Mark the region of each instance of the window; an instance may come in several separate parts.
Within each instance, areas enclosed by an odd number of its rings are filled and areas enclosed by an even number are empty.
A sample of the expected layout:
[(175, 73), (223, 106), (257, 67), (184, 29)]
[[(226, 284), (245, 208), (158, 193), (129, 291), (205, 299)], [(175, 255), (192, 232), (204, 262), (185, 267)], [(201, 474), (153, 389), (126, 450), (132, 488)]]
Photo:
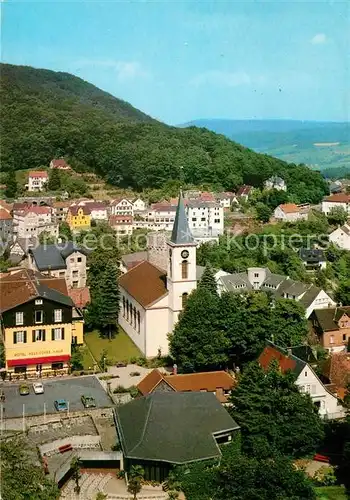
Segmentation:
[(306, 391), (309, 395), (311, 391), (311, 386), (310, 385), (306, 385)]
[(59, 370), (63, 369), (63, 363), (61, 362), (57, 362), (59, 363), (52, 363), (51, 368), (53, 370)]
[(74, 278), (75, 277), (78, 277), (78, 270), (73, 270), (72, 274)]
[(186, 306), (187, 301), (188, 297), (188, 293), (183, 293), (182, 296), (182, 308), (183, 310)]
[(125, 313), (126, 305), (125, 298), (123, 295), (123, 317), (125, 317)]
[(42, 299), (36, 299), (35, 301), (35, 305), (39, 305), (43, 304), (43, 303)]
[(308, 372), (306, 370), (304, 373), (305, 377), (307, 377)]
[(220, 223), (220, 219), (214, 219), (214, 223)]
[(18, 331), (13, 333), (13, 342), (14, 344), (21, 343), (25, 343), (27, 342), (27, 338), (26, 331)]
[(78, 281), (73, 281), (72, 284), (72, 288), (78, 288)]
[(16, 317), (15, 321), (16, 325), (23, 325), (24, 321), (24, 316), (23, 312), (16, 312)]
[(64, 340), (64, 329), (62, 328), (55, 328), (53, 329), (52, 330), (52, 337), (51, 339), (56, 341), (57, 340)]
[(14, 370), (14, 371), (17, 375), (18, 372), (18, 374), (22, 373), (26, 373), (27, 369), (27, 367), (25, 366), (16, 366)]
[(78, 263), (81, 263), (82, 262), (82, 258), (80, 257), (78, 257), (77, 260)]
[(254, 273), (254, 277), (257, 278), (259, 278), (259, 274), (258, 273)]
[(62, 322), (62, 309), (55, 309), (54, 312), (54, 322)]
[(346, 341), (346, 334), (343, 334), (342, 339), (343, 337), (343, 342)]
[(182, 279), (188, 279), (188, 262), (187, 260), (183, 260), (181, 264), (181, 271)]
[(60, 271), (59, 273), (59, 277), (63, 278), (64, 276), (65, 278), (65, 271)]
[(39, 329), (37, 330), (33, 330), (32, 335), (32, 340), (33, 342), (40, 341), (45, 341), (45, 330), (43, 329)]
[(330, 337), (330, 344), (333, 344), (334, 342), (334, 337), (332, 334)]
[(141, 312), (137, 311), (137, 330), (139, 334), (140, 332), (140, 313)]
[(73, 256), (71, 259), (70, 257), (70, 262), (73, 263), (75, 262), (75, 258)]
[(129, 302), (130, 301), (126, 300), (126, 318), (128, 322), (129, 320)]
[(35, 322), (36, 324), (41, 323), (43, 323), (43, 311), (39, 310), (35, 311)]

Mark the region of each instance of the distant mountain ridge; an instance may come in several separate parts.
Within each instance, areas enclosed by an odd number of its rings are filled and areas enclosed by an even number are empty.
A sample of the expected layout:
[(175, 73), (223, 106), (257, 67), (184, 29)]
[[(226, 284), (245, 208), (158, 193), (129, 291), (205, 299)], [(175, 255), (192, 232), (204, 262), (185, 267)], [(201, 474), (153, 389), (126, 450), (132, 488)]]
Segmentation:
[(223, 136), (202, 128), (182, 128), (172, 127), (153, 119), (127, 103), (70, 74), (22, 66), (4, 64), (0, 66), (2, 116), (1, 125), (1, 168), (5, 172), (28, 169), (36, 169), (48, 165), (51, 159), (64, 157), (77, 172), (93, 171), (110, 184), (141, 191), (145, 189), (162, 189), (165, 195), (176, 195), (181, 184), (219, 190), (234, 190), (244, 183), (259, 187), (272, 175), (279, 175), (285, 179), (290, 197), (295, 201), (317, 203), (329, 189), (321, 175), (303, 166), (290, 165), (283, 161), (265, 154), (259, 154)]
[(203, 127), (224, 135), (258, 152), (270, 154), (286, 161), (297, 163), (305, 163), (312, 167), (321, 169), (330, 168), (350, 168), (350, 122), (328, 122), (285, 120), (240, 120), (218, 119), (200, 119), (181, 125), (185, 127), (192, 126)]

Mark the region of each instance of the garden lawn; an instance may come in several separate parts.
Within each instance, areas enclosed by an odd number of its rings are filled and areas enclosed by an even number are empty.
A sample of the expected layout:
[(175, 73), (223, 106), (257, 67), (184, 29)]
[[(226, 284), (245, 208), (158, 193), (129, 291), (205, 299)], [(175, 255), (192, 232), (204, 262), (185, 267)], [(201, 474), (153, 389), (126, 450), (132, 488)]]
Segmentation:
[(316, 493), (317, 497), (318, 500), (347, 500), (347, 497), (345, 492), (345, 488), (341, 486), (329, 486), (327, 487), (319, 487), (315, 488)]
[(140, 351), (123, 330), (119, 326), (119, 332), (110, 340), (100, 337), (98, 330), (86, 333), (84, 337), (85, 342), (90, 349), (97, 362), (100, 363), (101, 357), (104, 350), (107, 352), (107, 359), (110, 364), (115, 364), (120, 361), (128, 361), (134, 357), (141, 357), (142, 355)]
[(93, 370), (94, 368), (95, 361), (94, 360), (90, 353), (89, 349), (88, 349), (87, 345), (83, 345), (81, 349), (82, 349), (83, 357), (83, 366), (84, 370)]

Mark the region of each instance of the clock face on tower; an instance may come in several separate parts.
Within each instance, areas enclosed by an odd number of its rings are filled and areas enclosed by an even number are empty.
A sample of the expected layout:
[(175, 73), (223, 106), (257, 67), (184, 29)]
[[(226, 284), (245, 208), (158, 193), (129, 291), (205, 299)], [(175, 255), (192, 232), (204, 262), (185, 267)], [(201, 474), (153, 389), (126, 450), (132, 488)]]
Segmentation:
[(181, 253), (181, 257), (185, 259), (188, 258), (189, 254), (188, 250), (183, 250)]

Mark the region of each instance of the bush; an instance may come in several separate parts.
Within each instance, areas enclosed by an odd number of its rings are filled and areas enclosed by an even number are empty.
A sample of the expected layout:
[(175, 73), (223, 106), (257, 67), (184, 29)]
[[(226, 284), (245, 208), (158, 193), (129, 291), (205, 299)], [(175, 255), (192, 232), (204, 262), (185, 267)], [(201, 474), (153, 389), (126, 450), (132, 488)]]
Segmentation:
[(129, 391), (130, 390), (121, 385), (117, 386), (113, 391), (113, 393), (128, 393)]
[(314, 475), (313, 479), (317, 486), (332, 486), (336, 484), (337, 483), (337, 479), (334, 470), (334, 468), (330, 466), (323, 466), (319, 469), (318, 469)]
[(130, 376), (133, 377), (140, 376), (141, 374), (141, 373), (137, 371), (134, 371), (130, 373)]

